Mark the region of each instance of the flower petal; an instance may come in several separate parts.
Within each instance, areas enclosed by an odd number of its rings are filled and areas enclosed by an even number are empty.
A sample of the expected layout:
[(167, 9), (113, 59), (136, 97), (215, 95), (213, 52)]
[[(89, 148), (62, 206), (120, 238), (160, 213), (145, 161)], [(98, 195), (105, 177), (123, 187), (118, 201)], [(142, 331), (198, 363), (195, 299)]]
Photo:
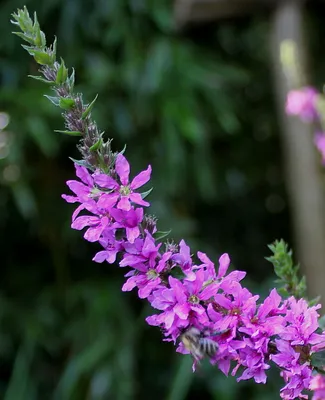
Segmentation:
[(119, 177), (122, 184), (123, 185), (127, 185), (129, 180), (130, 168), (130, 166), (127, 160), (122, 154), (118, 154), (117, 159), (116, 157), (115, 169)]
[(97, 185), (101, 187), (111, 189), (115, 189), (119, 188), (119, 186), (117, 182), (111, 177), (105, 174), (98, 174), (94, 176), (94, 180)]
[(149, 165), (147, 169), (138, 174), (132, 181), (130, 186), (132, 190), (136, 189), (142, 186), (147, 183), (150, 179), (151, 174), (152, 170), (151, 166)]

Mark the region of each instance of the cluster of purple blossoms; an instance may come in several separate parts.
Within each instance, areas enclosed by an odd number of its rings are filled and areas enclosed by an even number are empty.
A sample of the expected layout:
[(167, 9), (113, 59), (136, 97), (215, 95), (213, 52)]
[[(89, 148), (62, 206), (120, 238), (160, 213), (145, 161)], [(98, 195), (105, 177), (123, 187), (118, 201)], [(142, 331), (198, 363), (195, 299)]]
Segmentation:
[(150, 180), (151, 166), (129, 182), (130, 166), (123, 154), (118, 154), (110, 176), (99, 171), (90, 172), (83, 166), (75, 165), (78, 181), (74, 180), (66, 182), (75, 196), (62, 195), (69, 203), (80, 203), (72, 215), (72, 227), (79, 230), (87, 228), (83, 237), (90, 242), (99, 242), (103, 249), (96, 254), (93, 260), (97, 262), (119, 263), (119, 267), (129, 267), (122, 290), (127, 291), (137, 288), (139, 298), (146, 298), (157, 313), (146, 318), (147, 323), (162, 329), (164, 340), (174, 342), (179, 353), (189, 353), (179, 339), (186, 329), (194, 327), (203, 332), (210, 332), (210, 338), (218, 344), (218, 352), (209, 360), (225, 374), (239, 375), (238, 380), (254, 379), (258, 383), (265, 383), (267, 379), (266, 373), (272, 361), (280, 368), (285, 385), (281, 391), (281, 397), (285, 399), (306, 398), (303, 391), (316, 385), (310, 356), (325, 347), (325, 334), (315, 333), (319, 329), (317, 309), (321, 306), (309, 307), (305, 300), (290, 298), (284, 301), (274, 288), (263, 302), (258, 302), (259, 298), (240, 284), (247, 273), (240, 271), (227, 272), (231, 261), (227, 253), (220, 256), (218, 270), (205, 253), (198, 252), (196, 262), (184, 240), (177, 245), (169, 242), (163, 243), (155, 239), (157, 231), (155, 219), (144, 214), (144, 208), (150, 205), (137, 190)]
[(325, 166), (325, 133), (319, 129), (321, 117), (318, 108), (318, 103), (321, 96), (314, 88), (310, 87), (304, 87), (299, 90), (293, 90), (288, 93), (285, 108), (287, 114), (297, 116), (304, 122), (309, 123), (317, 123), (317, 128), (314, 135), (314, 143), (316, 147), (319, 151), (322, 158), (322, 162)]

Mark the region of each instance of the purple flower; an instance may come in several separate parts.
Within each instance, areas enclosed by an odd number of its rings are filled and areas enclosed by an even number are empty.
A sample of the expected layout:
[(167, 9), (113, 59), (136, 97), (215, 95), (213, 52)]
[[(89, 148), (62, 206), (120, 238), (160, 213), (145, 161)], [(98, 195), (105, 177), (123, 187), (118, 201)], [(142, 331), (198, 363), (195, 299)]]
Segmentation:
[(126, 231), (127, 240), (132, 244), (138, 238), (140, 234), (140, 230), (139, 225), (143, 218), (143, 208), (139, 208), (135, 209), (132, 208), (127, 211), (119, 209), (111, 209), (110, 212), (111, 216), (114, 218), (115, 222), (113, 225), (114, 228), (124, 228)]
[(89, 241), (92, 242), (98, 241), (104, 230), (110, 226), (110, 219), (106, 216), (81, 216), (77, 218), (73, 222), (71, 226), (74, 229), (80, 230), (85, 227), (89, 227), (85, 233), (84, 238)]
[(312, 371), (308, 364), (304, 364), (298, 366), (291, 371), (282, 371), (281, 375), (287, 383), (281, 390), (280, 395), (282, 399), (287, 400), (291, 400), (299, 398), (300, 399), (308, 399), (308, 395), (304, 395), (302, 392), (309, 389), (310, 384), (312, 376)]
[(278, 353), (270, 356), (271, 359), (283, 370), (281, 374), (287, 384), (281, 389), (281, 398), (288, 400), (299, 398), (309, 398), (300, 393), (304, 390), (309, 388), (312, 372), (309, 362), (302, 363), (300, 359), (301, 354), (293, 348), (288, 341), (280, 339), (276, 339), (275, 342)]
[(99, 242), (102, 246), (106, 250), (100, 251), (94, 256), (93, 261), (100, 263), (104, 261), (106, 261), (111, 264), (115, 262), (116, 260), (117, 253), (123, 250), (124, 249), (123, 242), (124, 241), (120, 241), (116, 240), (115, 235), (115, 231), (109, 230), (104, 230), (104, 231), (101, 238), (100, 237)]
[(148, 168), (140, 173), (129, 183), (130, 166), (126, 158), (122, 154), (118, 154), (115, 165), (115, 170), (119, 178), (120, 183), (111, 177), (105, 174), (97, 174), (93, 177), (96, 184), (103, 188), (111, 190), (112, 191), (106, 195), (116, 197), (117, 194), (119, 199), (117, 204), (117, 208), (126, 211), (131, 210), (131, 202), (142, 206), (149, 206), (149, 203), (143, 200), (140, 193), (136, 193), (133, 191), (146, 184), (150, 180), (151, 172), (151, 167), (149, 164)]
[[(153, 307), (164, 311), (157, 317), (162, 324), (168, 336), (172, 331), (175, 335), (179, 334), (179, 329), (191, 325), (196, 326), (209, 327), (210, 322), (207, 316), (205, 307), (200, 303), (207, 300), (214, 295), (217, 289), (214, 283), (204, 286), (204, 269), (196, 271), (195, 280), (191, 281), (187, 280), (181, 281), (170, 276), (168, 282), (170, 288), (155, 290), (149, 300)], [(151, 318), (148, 323), (156, 320)]]
[(76, 196), (66, 195), (62, 194), (62, 198), (66, 200), (67, 202), (72, 203), (78, 202), (82, 203), (86, 202), (90, 199), (96, 198), (98, 193), (99, 196), (100, 192), (97, 193), (96, 190), (94, 187), (94, 182), (92, 177), (86, 168), (82, 166), (75, 164), (76, 176), (80, 178), (81, 182), (74, 180), (70, 180), (66, 182), (71, 191), (76, 194)]
[(162, 280), (161, 275), (166, 268), (166, 264), (172, 253), (164, 253), (162, 257), (159, 252), (160, 244), (156, 246), (154, 240), (148, 232), (142, 246), (141, 253), (135, 254), (125, 254), (119, 265), (123, 267), (128, 266), (135, 268), (124, 276), (129, 277), (129, 278), (123, 286), (122, 291), (130, 291), (135, 287), (139, 287), (139, 298), (146, 298), (151, 294), (153, 290), (161, 286)]
[(140, 288), (138, 294), (140, 298), (147, 298), (155, 290), (162, 287), (162, 274), (166, 267), (166, 263), (170, 257), (172, 253), (164, 253), (161, 259), (156, 266), (148, 264), (140, 263), (135, 265), (135, 270), (131, 271), (125, 275), (130, 277), (122, 287), (122, 291), (129, 291), (136, 287)]
[(286, 113), (289, 115), (295, 115), (300, 117), (303, 121), (307, 122), (311, 122), (318, 119), (319, 115), (316, 108), (317, 104), (318, 92), (314, 88), (310, 87), (305, 87), (299, 90), (293, 90), (288, 93), (286, 103)]
[(320, 305), (309, 307), (305, 299), (296, 300), (294, 297), (290, 297), (286, 303), (288, 310), (285, 316), (285, 321), (288, 323), (280, 334), (281, 338), (289, 341), (293, 345), (301, 345), (303, 346), (314, 345), (325, 342), (325, 335), (316, 334), (315, 332), (319, 327), (318, 319), (319, 315), (316, 310), (321, 307)]
[(193, 281), (196, 277), (192, 267), (192, 258), (190, 252), (190, 247), (186, 244), (184, 240), (181, 240), (179, 246), (179, 253), (175, 253), (172, 257), (172, 259), (182, 270), (187, 276), (188, 279), (192, 279)]
[[(254, 341), (247, 339), (245, 341), (246, 345), (244, 348), (240, 349), (239, 353), (240, 357), (240, 361), (239, 365), (243, 366), (244, 370), (241, 376), (236, 381), (251, 379), (252, 377), (256, 383), (266, 383), (267, 377), (265, 371), (271, 367), (265, 362), (265, 352), (260, 348), (256, 348)], [(237, 367), (234, 372), (237, 370), (238, 366)]]
[(234, 281), (235, 282), (227, 282), (227, 285), (224, 285), (224, 289), (227, 295), (218, 293), (214, 297), (214, 302), (209, 304), (208, 309), (208, 314), (211, 320), (215, 322), (214, 327), (217, 331), (222, 331), (233, 328), (237, 328), (240, 323), (242, 323), (242, 318), (248, 314), (254, 313), (256, 309), (256, 301), (260, 296), (253, 296), (246, 288), (242, 288), (238, 282)]

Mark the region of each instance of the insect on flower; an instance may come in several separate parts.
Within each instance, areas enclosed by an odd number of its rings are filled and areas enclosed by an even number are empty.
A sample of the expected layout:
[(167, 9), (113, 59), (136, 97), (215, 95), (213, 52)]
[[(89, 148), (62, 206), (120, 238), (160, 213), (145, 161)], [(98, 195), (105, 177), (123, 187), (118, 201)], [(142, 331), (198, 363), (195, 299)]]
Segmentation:
[(218, 344), (214, 340), (209, 337), (207, 337), (205, 332), (198, 329), (194, 327), (191, 327), (184, 332), (181, 336), (181, 341), (186, 349), (189, 351), (195, 360), (195, 361), (199, 361), (205, 357), (212, 358), (217, 352), (218, 348)]

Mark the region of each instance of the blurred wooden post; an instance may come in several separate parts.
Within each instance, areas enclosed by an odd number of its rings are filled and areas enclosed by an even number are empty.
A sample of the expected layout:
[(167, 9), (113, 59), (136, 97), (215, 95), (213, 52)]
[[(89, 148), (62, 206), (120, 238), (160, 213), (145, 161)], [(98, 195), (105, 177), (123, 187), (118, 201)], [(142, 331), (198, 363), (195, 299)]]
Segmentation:
[(189, 22), (200, 22), (256, 12), (257, 8), (271, 7), (271, 61), (274, 73), (273, 75), (277, 106), (281, 125), (281, 137), (283, 145), (286, 181), (292, 215), (292, 221), (295, 241), (294, 250), (296, 257), (300, 261), (307, 279), (309, 295), (313, 297), (320, 295), (325, 303), (325, 201), (321, 167), (313, 141), (311, 127), (300, 122), (297, 118), (287, 117), (284, 111), (286, 94), (292, 87), (292, 82), (288, 81), (284, 73), (280, 60), (280, 47), (282, 42), (287, 39), (291, 39), (295, 41), (300, 52), (301, 68), (305, 68), (302, 22), (303, 0), (175, 0), (175, 18), (177, 25), (181, 28)]
[(286, 40), (291, 40), (297, 44), (297, 50), (298, 64), (303, 74), (300, 78), (300, 85), (306, 84), (304, 77), (306, 69), (306, 55), (303, 36), (302, 18), (303, 10), (303, 1), (282, 0), (277, 5), (272, 17), (271, 40), (272, 62), (278, 112), (281, 126), (287, 187), (292, 211), (292, 220), (295, 238), (295, 253), (304, 269), (307, 279), (309, 294), (314, 297), (321, 295), (323, 303), (325, 299), (325, 218), (324, 209), (325, 203), (322, 178), (322, 170), (317, 152), (313, 143), (313, 131), (311, 126), (303, 123), (297, 118), (287, 117), (284, 110), (286, 96), (289, 90), (294, 89), (294, 83), (285, 74), (280, 59), (280, 46)]

